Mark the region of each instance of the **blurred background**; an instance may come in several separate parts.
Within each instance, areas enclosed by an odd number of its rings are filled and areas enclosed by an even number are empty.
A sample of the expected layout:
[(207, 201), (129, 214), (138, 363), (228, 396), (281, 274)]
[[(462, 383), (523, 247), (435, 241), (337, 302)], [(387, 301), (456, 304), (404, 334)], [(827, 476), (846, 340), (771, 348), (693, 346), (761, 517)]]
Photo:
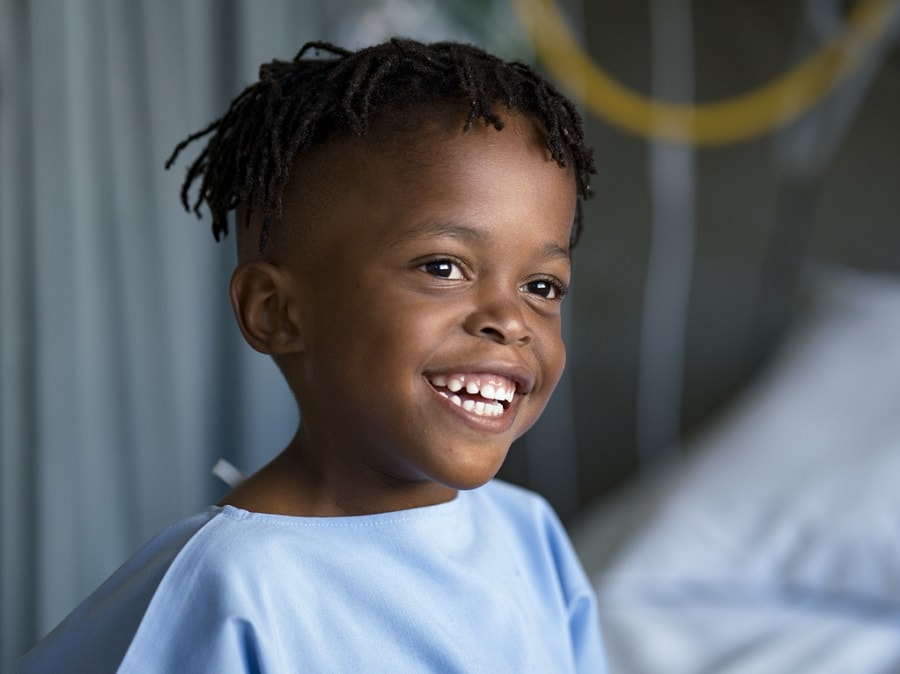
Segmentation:
[(575, 260), (575, 285), (566, 310), (569, 368), (543, 420), (515, 445), (501, 476), (541, 492), (595, 550), (587, 520), (661, 467), (679, 463), (772, 364), (816, 298), (822, 274), (875, 278), (883, 296), (900, 270), (900, 3), (896, 0), (469, 0), (190, 0), (0, 0), (0, 671), (14, 671), (14, 661), (156, 531), (220, 498), (227, 490), (209, 471), (220, 456), (248, 473), (271, 459), (291, 437), (298, 419), (292, 400), (273, 365), (244, 344), (233, 322), (226, 288), (234, 260), (232, 238), (215, 245), (208, 224), (184, 213), (178, 199), (185, 163), (164, 172), (163, 163), (176, 143), (221, 114), (266, 60), (291, 58), (305, 41), (324, 40), (352, 49), (399, 35), (426, 40), (452, 39), (475, 43), (506, 58), (527, 61), (572, 96), (582, 111), (599, 169)]

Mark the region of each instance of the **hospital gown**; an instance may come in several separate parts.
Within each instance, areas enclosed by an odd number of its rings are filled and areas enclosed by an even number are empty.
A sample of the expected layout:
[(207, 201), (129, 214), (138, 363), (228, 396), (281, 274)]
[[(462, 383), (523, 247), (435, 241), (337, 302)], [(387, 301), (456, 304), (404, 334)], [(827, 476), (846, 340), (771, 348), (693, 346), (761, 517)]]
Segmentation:
[(20, 672), (243, 672), (435, 672), (600, 673), (606, 672), (593, 591), (556, 516), (540, 497), (496, 480), (444, 504), (395, 512), (355, 517), (305, 518), (247, 512), (230, 506), (214, 507), (172, 526), (146, 545), (20, 662)]

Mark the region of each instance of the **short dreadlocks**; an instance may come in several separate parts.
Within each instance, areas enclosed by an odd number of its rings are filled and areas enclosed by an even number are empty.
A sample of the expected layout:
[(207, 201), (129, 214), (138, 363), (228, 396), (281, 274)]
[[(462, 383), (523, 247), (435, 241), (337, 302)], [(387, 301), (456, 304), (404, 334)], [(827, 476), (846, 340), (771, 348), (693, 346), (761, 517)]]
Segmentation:
[[(253, 208), (261, 208), (262, 222), (259, 246), (264, 249), (273, 220), (281, 216), (283, 193), (294, 157), (338, 132), (365, 135), (376, 117), (417, 104), (448, 103), (469, 108), (462, 131), (467, 131), (479, 119), (499, 130), (504, 126), (493, 106), (500, 106), (532, 117), (543, 126), (549, 153), (560, 166), (572, 165), (580, 199), (590, 196), (589, 180), (595, 169), (590, 150), (585, 146), (581, 118), (571, 102), (524, 63), (503, 61), (473, 46), (449, 42), (427, 44), (405, 39), (396, 39), (354, 52), (323, 42), (306, 43), (291, 62), (276, 60), (261, 66), (259, 80), (234, 98), (226, 114), (178, 144), (165, 164), (168, 169), (187, 145), (212, 133), (207, 145), (190, 166), (180, 194), (185, 208), (200, 215), (200, 205), (205, 201), (213, 217), (212, 228), (216, 241), (228, 231), (226, 212), (244, 204), (247, 226)], [(580, 202), (572, 235), (573, 246), (581, 230)], [(195, 203), (190, 204), (189, 191), (196, 180), (201, 182)], [(311, 50), (330, 53), (331, 58), (303, 58)]]

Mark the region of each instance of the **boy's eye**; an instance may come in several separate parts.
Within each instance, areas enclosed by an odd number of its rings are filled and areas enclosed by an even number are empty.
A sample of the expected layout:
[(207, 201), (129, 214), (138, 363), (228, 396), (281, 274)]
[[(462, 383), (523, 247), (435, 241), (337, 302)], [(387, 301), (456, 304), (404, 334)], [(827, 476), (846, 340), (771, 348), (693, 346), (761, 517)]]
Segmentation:
[(422, 269), (429, 274), (441, 278), (453, 280), (461, 280), (465, 278), (463, 273), (459, 265), (451, 260), (442, 259), (428, 262), (422, 265)]
[(523, 291), (548, 299), (558, 300), (563, 298), (566, 293), (566, 288), (561, 282), (548, 279), (537, 279), (527, 283), (522, 286)]

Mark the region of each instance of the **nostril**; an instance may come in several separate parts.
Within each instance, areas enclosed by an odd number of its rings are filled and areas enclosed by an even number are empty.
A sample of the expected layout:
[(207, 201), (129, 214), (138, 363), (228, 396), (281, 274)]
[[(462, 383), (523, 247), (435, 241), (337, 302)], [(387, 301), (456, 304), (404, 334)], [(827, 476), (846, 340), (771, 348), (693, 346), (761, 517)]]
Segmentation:
[(492, 327), (484, 327), (479, 331), (479, 335), (502, 344), (512, 343), (525, 344), (529, 343), (531, 339), (530, 335), (526, 334), (517, 334), (516, 331), (506, 331)]

